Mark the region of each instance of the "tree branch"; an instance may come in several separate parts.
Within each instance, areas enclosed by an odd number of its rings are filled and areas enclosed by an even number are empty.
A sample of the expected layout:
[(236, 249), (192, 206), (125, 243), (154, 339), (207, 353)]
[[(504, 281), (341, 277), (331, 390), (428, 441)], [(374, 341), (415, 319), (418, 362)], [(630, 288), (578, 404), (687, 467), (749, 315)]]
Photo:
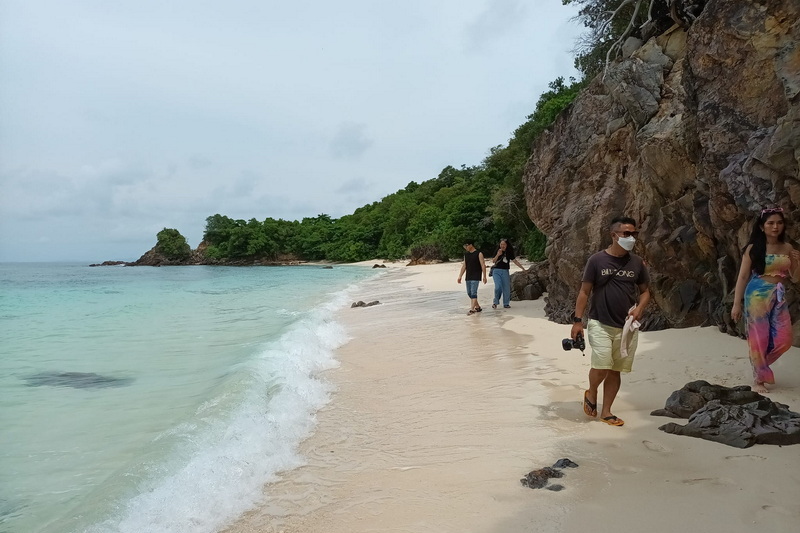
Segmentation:
[[(605, 78), (612, 53), (620, 48), (630, 33), (637, 15), (641, 6), (643, 0), (636, 0), (636, 2), (633, 14), (626, 29), (616, 42), (611, 45), (606, 55), (606, 60), (603, 75), (603, 81)], [(616, 15), (623, 6), (630, 3), (634, 0), (624, 0), (613, 14)], [(606, 25), (610, 23), (613, 18), (607, 21)]]

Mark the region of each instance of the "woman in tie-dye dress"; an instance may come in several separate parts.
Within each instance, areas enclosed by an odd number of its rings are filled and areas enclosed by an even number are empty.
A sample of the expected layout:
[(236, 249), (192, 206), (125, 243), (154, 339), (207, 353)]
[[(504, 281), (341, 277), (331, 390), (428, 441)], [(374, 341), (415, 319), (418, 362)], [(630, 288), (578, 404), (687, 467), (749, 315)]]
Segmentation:
[(800, 273), (800, 253), (785, 241), (785, 220), (782, 208), (771, 208), (762, 210), (754, 225), (750, 239), (744, 251), (735, 291), (735, 299), (731, 314), (732, 320), (737, 321), (742, 317), (743, 302), (747, 328), (750, 360), (753, 368), (754, 390), (760, 393), (769, 392), (765, 384), (774, 384), (774, 375), (770, 367), (792, 344), (792, 325), (785, 297), (785, 284), (788, 278), (796, 282)]

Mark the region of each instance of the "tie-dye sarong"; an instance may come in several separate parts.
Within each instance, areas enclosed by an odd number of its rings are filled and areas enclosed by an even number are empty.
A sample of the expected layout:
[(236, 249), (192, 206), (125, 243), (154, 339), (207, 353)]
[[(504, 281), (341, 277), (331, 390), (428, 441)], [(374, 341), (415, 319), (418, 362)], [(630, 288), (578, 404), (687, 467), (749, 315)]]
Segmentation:
[(775, 284), (765, 281), (755, 274), (749, 281), (744, 293), (745, 313), (748, 332), (749, 355), (753, 368), (754, 380), (761, 383), (774, 384), (774, 378), (773, 373), (770, 367), (779, 357), (792, 346), (792, 327), (790, 315), (784, 296), (785, 289), (782, 283)]

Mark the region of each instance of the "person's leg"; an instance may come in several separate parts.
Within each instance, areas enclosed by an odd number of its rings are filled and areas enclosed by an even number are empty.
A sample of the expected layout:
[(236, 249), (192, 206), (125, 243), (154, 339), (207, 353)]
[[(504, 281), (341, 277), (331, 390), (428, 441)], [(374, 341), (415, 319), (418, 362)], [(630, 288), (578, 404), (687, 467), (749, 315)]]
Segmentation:
[(613, 339), (606, 328), (598, 321), (591, 319), (588, 322), (586, 331), (587, 339), (592, 350), (591, 357), (591, 367), (589, 373), (589, 388), (585, 394), (584, 398), (594, 405), (595, 411), (598, 403), (599, 392), (599, 388), (606, 378), (608, 373), (613, 366), (612, 350), (613, 344)]
[(793, 339), (791, 319), (786, 302), (783, 297), (783, 287), (778, 288), (777, 300), (770, 314), (770, 326), (771, 350), (765, 354), (765, 363), (769, 366), (775, 363), (780, 356), (791, 348)]
[(499, 269), (495, 269), (492, 275), (493, 280), (494, 284), (493, 307), (495, 307), (500, 303), (500, 299), (502, 291), (502, 284), (499, 273)]
[(758, 278), (753, 278), (748, 284), (744, 295), (746, 320), (748, 335), (749, 356), (753, 371), (753, 391), (760, 393), (768, 392), (765, 384), (774, 382), (774, 376), (767, 361), (767, 354), (773, 351), (772, 332), (772, 326), (770, 322), (770, 315), (773, 307), (774, 285), (764, 282)]
[(474, 306), (474, 302), (471, 281), (469, 280), (465, 280), (465, 286), (466, 292), (470, 301), (470, 308), (469, 313), (470, 315), (473, 311)]
[(596, 407), (598, 402), (598, 397), (599, 393), (598, 391), (599, 387), (605, 380), (609, 370), (603, 369), (590, 368), (589, 373), (589, 387), (586, 396), (587, 400)]
[(611, 411), (611, 407), (620, 388), (621, 384), (621, 376), (620, 372), (612, 370), (608, 370), (603, 381), (603, 397), (602, 408), (600, 412), (600, 418), (603, 419), (613, 416)]
[[(611, 413), (611, 408), (621, 385), (620, 370), (624, 365), (626, 372), (630, 369), (632, 361), (625, 361), (629, 358), (622, 359), (620, 352), (622, 329), (604, 325), (596, 320), (588, 320), (587, 335), (592, 351), (592, 358), (590, 374), (590, 388), (586, 393), (586, 399), (594, 404), (596, 408), (599, 403), (598, 390), (601, 383), (603, 384), (603, 400), (600, 412), (600, 420), (610, 425), (620, 426), (625, 422)], [(635, 353), (638, 337), (631, 339), (630, 349)]]
[(505, 308), (510, 307), (510, 270), (502, 270), (502, 277), (503, 281), (502, 284), (502, 288), (503, 304)]
[(478, 307), (477, 294), (477, 289), (480, 281), (469, 280), (465, 281), (467, 293), (470, 299), (470, 309), (469, 314), (475, 313)]

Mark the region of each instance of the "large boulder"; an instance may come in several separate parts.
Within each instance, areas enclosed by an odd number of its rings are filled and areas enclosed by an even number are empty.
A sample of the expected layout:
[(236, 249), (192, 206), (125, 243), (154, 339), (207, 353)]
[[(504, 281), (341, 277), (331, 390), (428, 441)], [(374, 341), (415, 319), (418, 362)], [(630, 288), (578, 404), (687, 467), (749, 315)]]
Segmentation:
[[(550, 319), (568, 323), (587, 256), (609, 245), (608, 223), (616, 214), (636, 217), (643, 232), (635, 251), (643, 256), (651, 270), (653, 299), (645, 329), (713, 324), (732, 334), (743, 335), (742, 324), (731, 323), (729, 313), (739, 260), (754, 214), (765, 205), (783, 205), (790, 221), (800, 218), (800, 26), (800, 3), (795, 0), (710, 0), (688, 29), (677, 26), (651, 40), (596, 78), (544, 134), (536, 139), (523, 177), (529, 217), (548, 238), (546, 282)], [(799, 317), (796, 294), (789, 292), (790, 311)], [(800, 223), (788, 228), (791, 239), (800, 239)]]

